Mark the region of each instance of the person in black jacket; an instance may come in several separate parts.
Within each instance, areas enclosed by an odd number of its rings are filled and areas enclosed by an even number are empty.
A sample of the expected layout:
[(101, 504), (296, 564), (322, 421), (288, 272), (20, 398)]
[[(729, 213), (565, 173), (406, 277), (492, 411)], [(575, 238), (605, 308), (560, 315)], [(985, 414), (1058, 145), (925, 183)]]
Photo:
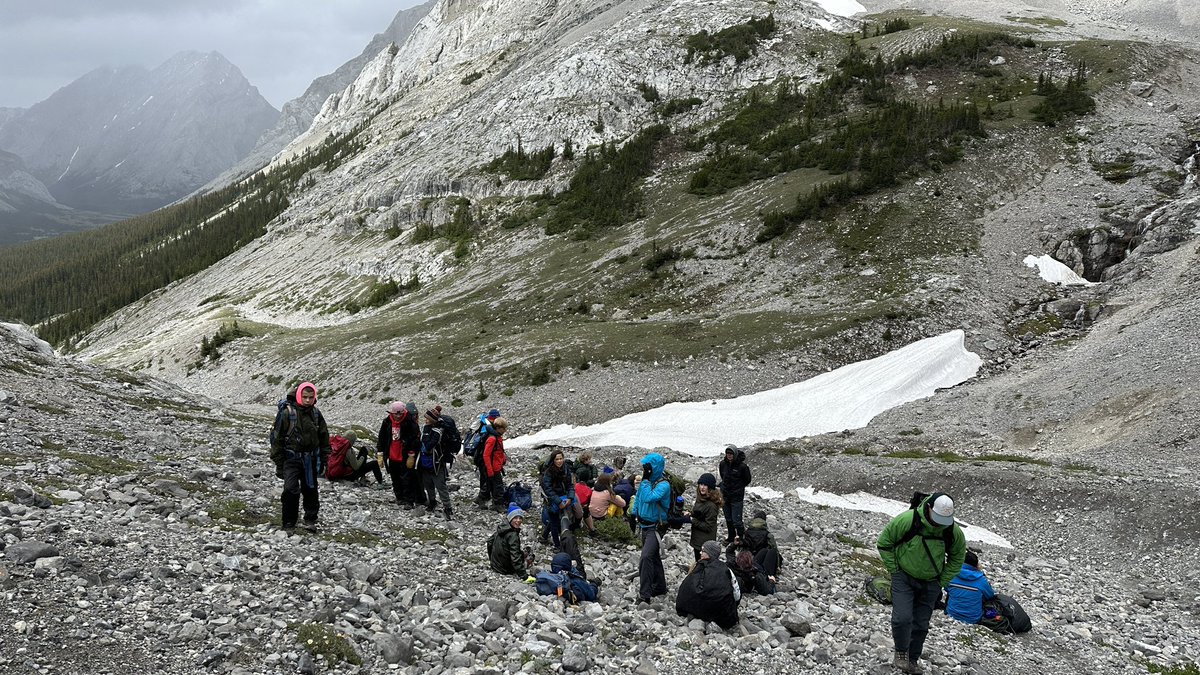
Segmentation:
[[(411, 510), (414, 506), (413, 492), (419, 487), (415, 466), (421, 443), (420, 430), (416, 420), (408, 411), (404, 403), (399, 401), (394, 401), (388, 405), (388, 415), (381, 423), (377, 443), (377, 453), (384, 457), (385, 465), (391, 478), (396, 501), (407, 510)], [(408, 457), (412, 457), (413, 468), (408, 466)]]
[(723, 629), (731, 628), (739, 623), (738, 606), (741, 596), (741, 590), (729, 567), (720, 558), (720, 546), (714, 541), (707, 541), (701, 548), (701, 556), (680, 585), (676, 600), (676, 612), (682, 616), (691, 616), (701, 620), (714, 622)]
[(752, 477), (750, 469), (745, 460), (745, 453), (731, 444), (725, 448), (724, 459), (719, 463), (718, 470), (721, 481), (719, 487), (724, 498), (723, 512), (727, 528), (726, 544), (733, 543), (734, 539), (744, 533), (743, 515), (745, 492), (745, 488), (751, 484)]
[(441, 498), (445, 520), (451, 520), (453, 515), (448, 485), (448, 476), (456, 454), (461, 443), (461, 439), (455, 422), (450, 416), (443, 414), (441, 406), (437, 406), (424, 412), (424, 423), (421, 442), (421, 453), (417, 463), (417, 467), (426, 501), (426, 513), (433, 513), (437, 504), (437, 497)]

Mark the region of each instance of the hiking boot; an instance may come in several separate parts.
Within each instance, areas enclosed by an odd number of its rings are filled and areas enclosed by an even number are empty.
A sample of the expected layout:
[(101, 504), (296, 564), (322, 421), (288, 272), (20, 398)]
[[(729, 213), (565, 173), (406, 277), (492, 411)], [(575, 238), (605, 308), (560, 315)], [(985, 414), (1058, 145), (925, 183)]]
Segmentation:
[(447, 508), (444, 512), (444, 517), (446, 521), (452, 521), (453, 519), (453, 514), (452, 510), (448, 509)]
[(908, 668), (905, 672), (914, 675), (921, 675), (924, 673), (923, 669), (919, 664), (919, 659), (915, 659), (909, 656), (907, 660)]
[(477, 506), (484, 506), (491, 498), (480, 495), (476, 497), (473, 501)]
[(411, 502), (401, 502), (403, 510), (410, 511), (414, 509), (414, 504)]
[(303, 522), (304, 529), (310, 532), (317, 532), (317, 520), (315, 519), (310, 520), (306, 518)]
[(900, 651), (894, 653), (892, 665), (901, 672), (911, 674), (920, 674), (924, 672), (919, 666), (911, 662), (907, 653)]

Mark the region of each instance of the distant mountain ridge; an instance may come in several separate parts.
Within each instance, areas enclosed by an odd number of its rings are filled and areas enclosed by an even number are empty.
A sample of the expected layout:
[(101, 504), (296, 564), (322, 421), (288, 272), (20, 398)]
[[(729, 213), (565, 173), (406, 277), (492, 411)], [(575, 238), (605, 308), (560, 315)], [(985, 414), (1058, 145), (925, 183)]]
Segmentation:
[(228, 60), (218, 53), (180, 52), (150, 72), (140, 67), (98, 68), (0, 125), (0, 148), (21, 157), (31, 175), (43, 182), (55, 200), (69, 207), (121, 215), (145, 212), (165, 205), (187, 195), (245, 156), (265, 130), (278, 120), (279, 114)]

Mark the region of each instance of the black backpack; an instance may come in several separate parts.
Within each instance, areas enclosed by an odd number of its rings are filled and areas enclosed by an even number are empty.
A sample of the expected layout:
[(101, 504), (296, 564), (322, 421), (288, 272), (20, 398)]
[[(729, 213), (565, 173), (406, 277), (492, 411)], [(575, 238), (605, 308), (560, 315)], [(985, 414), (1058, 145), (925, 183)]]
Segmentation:
[(754, 554), (769, 546), (768, 530), (764, 528), (747, 528), (741, 537), (742, 544)]
[[(891, 549), (894, 550), (917, 536), (921, 530), (920, 521), (915, 512), (909, 529)], [(935, 493), (931, 494), (920, 492), (914, 492), (910, 500), (910, 510), (916, 512), (920, 510), (922, 503), (929, 499), (931, 502), (945, 493)], [(942, 538), (946, 554), (951, 551), (955, 541), (954, 526), (942, 528)]]
[[(276, 422), (282, 412), (286, 409), (288, 413), (288, 424), (284, 432), (284, 439), (283, 443), (285, 450), (294, 445), (293, 432), (298, 431), (297, 418), (297, 411), (294, 393), (289, 393), (286, 398), (277, 401), (277, 411)], [(269, 447), (273, 447), (277, 439), (276, 430), (277, 425), (273, 423), (268, 438)], [(314, 422), (319, 426), (322, 415), (318, 408), (314, 405), (311, 410)]]

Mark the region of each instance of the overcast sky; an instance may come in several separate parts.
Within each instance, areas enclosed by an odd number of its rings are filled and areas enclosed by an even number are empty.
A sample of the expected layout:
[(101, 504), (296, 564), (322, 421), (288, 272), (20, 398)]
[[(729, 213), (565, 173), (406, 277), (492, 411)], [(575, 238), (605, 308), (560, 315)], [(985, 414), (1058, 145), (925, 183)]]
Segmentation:
[(0, 107), (30, 107), (81, 76), (101, 66), (140, 65), (152, 70), (178, 51), (218, 51), (240, 69), (253, 86), (276, 108), (302, 93), (315, 77), (328, 73), (360, 53), (374, 35), (385, 30), (398, 11), (419, 4), (420, 0), (0, 0)]

